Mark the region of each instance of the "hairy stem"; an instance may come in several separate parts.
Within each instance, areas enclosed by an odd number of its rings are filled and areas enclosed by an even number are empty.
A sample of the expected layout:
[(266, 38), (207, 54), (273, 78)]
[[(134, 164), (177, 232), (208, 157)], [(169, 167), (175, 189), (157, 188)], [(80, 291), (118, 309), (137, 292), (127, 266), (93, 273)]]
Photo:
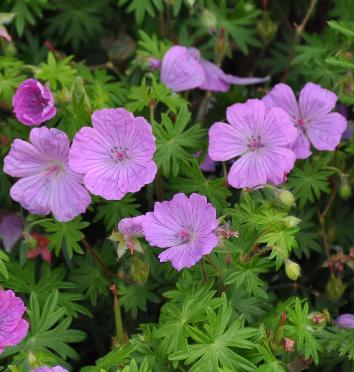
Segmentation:
[(117, 287), (115, 283), (111, 286), (111, 290), (113, 294), (114, 299), (114, 303), (113, 304), (114, 308), (115, 322), (117, 335), (116, 336), (116, 340), (118, 344), (122, 344), (126, 342), (125, 341), (123, 326), (120, 305), (118, 299)]

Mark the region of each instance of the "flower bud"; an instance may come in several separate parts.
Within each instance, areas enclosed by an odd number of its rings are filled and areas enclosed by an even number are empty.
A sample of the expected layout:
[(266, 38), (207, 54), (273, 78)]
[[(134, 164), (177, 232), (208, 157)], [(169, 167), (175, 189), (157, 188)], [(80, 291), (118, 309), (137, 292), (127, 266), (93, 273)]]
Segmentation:
[(145, 284), (149, 276), (150, 271), (150, 267), (149, 263), (144, 262), (135, 255), (132, 257), (132, 261), (130, 271), (131, 275), (135, 282), (139, 283), (137, 284)]
[(161, 61), (153, 57), (149, 57), (148, 60), (150, 67), (151, 70), (154, 71), (158, 70), (160, 68), (161, 62)]
[(271, 41), (275, 35), (277, 31), (278, 27), (277, 23), (273, 22), (270, 17), (268, 12), (263, 12), (263, 16), (261, 20), (257, 22), (257, 32), (265, 44)]
[(202, 25), (210, 31), (213, 32), (215, 32), (217, 24), (217, 20), (214, 14), (207, 9), (203, 9), (202, 13), (201, 20)]
[(326, 293), (330, 300), (336, 301), (339, 300), (341, 296), (345, 290), (346, 286), (342, 281), (340, 278), (333, 274), (332, 274), (326, 286)]
[(284, 218), (284, 222), (287, 227), (293, 227), (298, 225), (301, 221), (302, 220), (294, 216), (288, 216)]
[(344, 200), (346, 200), (350, 198), (352, 194), (352, 190), (348, 184), (348, 182), (343, 182), (339, 189), (339, 193), (340, 197)]
[(279, 193), (279, 199), (284, 206), (288, 208), (290, 208), (294, 206), (295, 204), (295, 200), (294, 196), (290, 191), (286, 190), (281, 190)]
[(285, 272), (289, 279), (294, 280), (294, 281), (298, 279), (301, 274), (301, 269), (299, 265), (297, 263), (290, 260), (287, 260), (285, 263)]

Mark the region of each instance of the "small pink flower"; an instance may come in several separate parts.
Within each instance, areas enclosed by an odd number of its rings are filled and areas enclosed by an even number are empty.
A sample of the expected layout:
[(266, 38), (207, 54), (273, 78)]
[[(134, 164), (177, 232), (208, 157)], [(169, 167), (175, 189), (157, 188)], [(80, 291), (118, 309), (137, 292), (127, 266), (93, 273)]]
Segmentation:
[(135, 251), (142, 252), (141, 246), (137, 238), (142, 237), (143, 235), (142, 227), (141, 223), (144, 216), (138, 216), (131, 218), (125, 218), (120, 221), (118, 225), (119, 237), (119, 242), (117, 252), (119, 258), (123, 256), (128, 249), (132, 253)]
[(44, 86), (38, 81), (34, 79), (27, 79), (21, 83), (13, 97), (12, 103), (14, 108), (14, 112), (18, 120), (22, 123), (29, 126), (37, 126), (44, 122), (49, 120), (55, 116), (56, 112), (56, 108), (54, 104), (54, 99), (52, 94), (48, 87)]
[(4, 348), (10, 346), (14, 346), (18, 344), (26, 337), (28, 330), (29, 325), (27, 321), (21, 318), (26, 310), (26, 308), (22, 300), (18, 297), (16, 297), (15, 293), (11, 290), (6, 290), (0, 289), (0, 355), (4, 350)]
[(197, 263), (203, 256), (209, 254), (218, 244), (218, 240), (215, 231), (218, 225), (215, 208), (207, 202), (207, 197), (194, 193), (189, 197), (181, 193), (177, 193), (171, 201), (156, 202), (154, 208), (154, 212), (148, 212), (142, 220), (142, 226), (145, 237), (151, 246), (155, 246), (165, 249), (159, 256), (160, 262), (171, 261), (173, 267), (178, 270), (190, 267)]
[(263, 100), (267, 108), (280, 107), (284, 109), (290, 116), (293, 124), (297, 132), (297, 136), (291, 147), (298, 159), (303, 159), (308, 158), (311, 154), (310, 143), (318, 150), (323, 151), (323, 150), (334, 151), (341, 139), (341, 137), (347, 126), (347, 122), (344, 116), (338, 113), (332, 112), (335, 106), (338, 97), (332, 92), (323, 88), (319, 85), (310, 82), (305, 85), (300, 93), (298, 102), (292, 90), (288, 85), (281, 83), (276, 85)]
[(285, 351), (288, 352), (294, 352), (295, 348), (295, 340), (288, 338), (284, 338), (283, 341), (283, 346)]
[(253, 188), (265, 185), (266, 183), (279, 184), (283, 182), (284, 177), (293, 167), (296, 159), (294, 153), (286, 147), (296, 139), (296, 130), (292, 124), (289, 115), (282, 109), (277, 107), (267, 111), (263, 102), (256, 99), (251, 99), (243, 104), (238, 103), (229, 107), (226, 114), (229, 124), (221, 122), (213, 124), (209, 130), (209, 155), (212, 160), (219, 161), (227, 161), (239, 157), (233, 164), (228, 175), (228, 183), (235, 188)]
[(17, 139), (13, 142), (9, 153), (4, 160), (4, 172), (10, 176), (21, 178), (12, 187), (10, 191), (11, 198), (19, 203), (32, 214), (47, 215), (52, 212), (58, 221), (64, 222), (72, 219), (85, 211), (91, 200), (89, 194), (82, 184), (82, 176), (70, 169), (68, 164), (69, 146), (69, 140), (66, 134), (58, 129), (42, 127), (32, 129), (30, 133), (30, 143)]
[(179, 92), (196, 88), (209, 91), (220, 92), (225, 92), (229, 90), (231, 84), (240, 85), (245, 85), (262, 83), (268, 81), (269, 77), (263, 78), (254, 77), (250, 78), (243, 78), (236, 76), (226, 74), (215, 64), (201, 58), (200, 52), (195, 48), (189, 48), (177, 45), (170, 48), (164, 55), (161, 66), (161, 81), (168, 87), (175, 92)]
[(156, 152), (155, 138), (152, 133), (151, 125), (142, 117), (135, 117), (125, 109), (103, 109), (94, 112), (92, 116), (93, 127), (84, 127), (75, 135), (70, 152), (69, 163), (72, 169), (84, 176), (84, 186), (95, 195), (99, 195), (108, 200), (120, 200), (129, 192), (137, 192), (145, 185), (152, 182), (157, 172), (157, 168), (152, 156)]

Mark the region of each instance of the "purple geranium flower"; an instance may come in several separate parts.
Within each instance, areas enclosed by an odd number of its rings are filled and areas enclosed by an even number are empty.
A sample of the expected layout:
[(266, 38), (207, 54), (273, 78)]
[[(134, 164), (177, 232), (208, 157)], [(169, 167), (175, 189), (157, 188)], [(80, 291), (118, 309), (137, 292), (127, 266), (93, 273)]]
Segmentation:
[(352, 314), (342, 314), (337, 318), (335, 322), (339, 325), (345, 328), (353, 328), (354, 330), (354, 315)]
[(17, 139), (13, 143), (10, 151), (4, 160), (4, 172), (12, 176), (21, 178), (13, 186), (10, 191), (11, 198), (18, 202), (31, 213), (43, 215), (47, 215), (52, 212), (57, 220), (62, 222), (70, 220), (85, 211), (91, 200), (89, 194), (82, 184), (82, 176), (69, 168), (68, 162), (69, 148), (69, 140), (66, 134), (58, 129), (42, 127), (32, 129), (30, 133), (30, 143)]
[(205, 156), (204, 160), (200, 165), (200, 169), (205, 172), (211, 172), (211, 173), (215, 172), (216, 168), (216, 162), (211, 159), (208, 153)]
[(201, 58), (200, 53), (196, 48), (189, 48), (177, 45), (170, 48), (165, 54), (162, 61), (161, 70), (161, 80), (164, 84), (175, 92), (178, 92), (198, 88), (205, 90), (219, 92), (225, 92), (229, 90), (230, 84), (243, 85), (262, 83), (269, 80), (269, 78), (242, 78), (235, 76), (226, 74), (215, 64)]
[(23, 315), (26, 309), (22, 300), (18, 297), (16, 297), (14, 291), (0, 289), (0, 354), (3, 352), (5, 347), (10, 346), (14, 346), (18, 344), (26, 337), (28, 330), (29, 325), (27, 321), (21, 318)]
[(69, 164), (74, 170), (84, 175), (84, 183), (88, 190), (94, 194), (99, 195), (108, 200), (118, 200), (122, 198), (129, 192), (138, 192), (144, 185), (152, 183), (157, 171), (156, 163), (152, 160), (156, 147), (151, 125), (142, 117), (136, 117), (124, 109), (104, 109), (94, 112), (92, 116), (93, 127), (84, 127), (76, 134), (70, 151)]
[(297, 158), (302, 159), (308, 158), (311, 154), (310, 147), (310, 142), (318, 150), (326, 150), (333, 151), (339, 143), (342, 135), (347, 125), (346, 119), (340, 113), (331, 112), (335, 106), (338, 97), (332, 92), (314, 83), (307, 83), (300, 93), (298, 102), (292, 90), (287, 84), (279, 83), (262, 99), (268, 108), (277, 106), (283, 108), (290, 116), (297, 131), (297, 138), (290, 148), (294, 151)]
[(3, 243), (4, 248), (8, 252), (10, 252), (12, 248), (21, 236), (23, 231), (23, 220), (21, 217), (14, 214), (10, 214), (3, 217), (0, 222), (0, 237)]
[(27, 79), (21, 83), (13, 97), (12, 101), (16, 118), (22, 123), (29, 126), (36, 126), (54, 117), (56, 113), (56, 108), (54, 105), (54, 99), (52, 94), (48, 87), (44, 86), (38, 81), (34, 79)]
[(220, 122), (213, 124), (209, 131), (209, 152), (210, 158), (216, 161), (226, 161), (241, 156), (231, 167), (228, 177), (229, 184), (236, 188), (252, 188), (263, 185), (269, 182), (275, 184), (283, 182), (285, 176), (293, 167), (296, 159), (294, 153), (286, 147), (295, 140), (297, 134), (288, 114), (283, 109), (276, 107), (267, 112), (264, 104), (261, 100), (251, 99), (243, 104), (237, 103), (227, 108), (227, 119), (230, 124)]
[(46, 366), (42, 366), (31, 370), (31, 372), (68, 372), (68, 370), (63, 368), (64, 367), (59, 366), (51, 367)]
[(208, 254), (218, 245), (218, 240), (215, 231), (218, 225), (215, 208), (207, 202), (206, 197), (193, 193), (189, 198), (181, 193), (177, 193), (171, 201), (156, 202), (154, 208), (154, 212), (147, 213), (142, 221), (143, 230), (146, 240), (153, 246), (157, 246), (166, 250), (159, 255), (160, 262), (171, 261), (173, 267), (179, 271), (183, 268), (190, 267), (197, 263), (203, 256)]
[(119, 242), (117, 252), (119, 258), (123, 256), (128, 248), (131, 252), (136, 251), (142, 252), (141, 246), (137, 238), (143, 236), (142, 224), (142, 220), (145, 216), (138, 216), (131, 218), (125, 218), (120, 221), (118, 225), (119, 236), (118, 239)]

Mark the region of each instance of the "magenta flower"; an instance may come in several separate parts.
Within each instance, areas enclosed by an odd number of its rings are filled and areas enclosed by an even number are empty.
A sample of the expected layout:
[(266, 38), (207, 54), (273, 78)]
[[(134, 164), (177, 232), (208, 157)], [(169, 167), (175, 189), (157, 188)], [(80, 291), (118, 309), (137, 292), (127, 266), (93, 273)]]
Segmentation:
[(337, 318), (335, 322), (336, 324), (345, 328), (353, 328), (354, 330), (354, 315), (352, 314), (342, 314)]
[(283, 109), (276, 107), (267, 112), (264, 104), (261, 100), (251, 99), (243, 104), (237, 103), (227, 108), (227, 119), (230, 124), (220, 122), (213, 124), (209, 131), (209, 157), (216, 161), (225, 161), (240, 157), (232, 166), (228, 175), (228, 183), (235, 188), (253, 188), (264, 185), (269, 182), (273, 184), (279, 184), (283, 182), (285, 176), (293, 167), (296, 159), (294, 153), (286, 147), (295, 140), (297, 133), (288, 115)]
[(292, 90), (288, 85), (280, 83), (275, 86), (263, 100), (268, 108), (277, 106), (283, 108), (290, 116), (297, 131), (297, 137), (291, 147), (298, 159), (303, 159), (307, 158), (311, 155), (310, 146), (310, 142), (318, 150), (324, 150), (333, 151), (339, 143), (342, 135), (346, 128), (347, 124), (346, 120), (340, 113), (331, 112), (335, 106), (338, 97), (332, 92), (314, 83), (307, 83), (300, 93), (298, 102)]
[(68, 167), (69, 144), (69, 140), (66, 134), (58, 129), (42, 127), (32, 129), (30, 133), (30, 143), (17, 139), (13, 143), (10, 151), (4, 160), (4, 172), (11, 176), (21, 178), (12, 187), (10, 191), (10, 195), (12, 199), (18, 202), (32, 214), (47, 215), (52, 212), (57, 220), (63, 222), (70, 220), (85, 211), (91, 200), (89, 194), (82, 184), (82, 176)]
[(218, 240), (215, 231), (218, 225), (215, 208), (207, 202), (206, 197), (193, 193), (189, 198), (181, 193), (177, 193), (171, 201), (156, 202), (154, 208), (154, 212), (148, 212), (142, 220), (143, 231), (146, 239), (152, 246), (155, 246), (166, 249), (159, 256), (160, 262), (171, 261), (173, 267), (178, 270), (192, 266), (198, 262), (203, 256), (208, 254), (218, 245)]
[(119, 258), (122, 257), (127, 250), (130, 250), (131, 252), (136, 251), (142, 252), (142, 249), (140, 243), (137, 238), (141, 237), (143, 236), (143, 232), (141, 223), (144, 216), (139, 216), (131, 218), (125, 218), (120, 221), (118, 225), (118, 240), (119, 242), (117, 252)]
[(162, 61), (160, 78), (163, 83), (175, 92), (178, 92), (198, 88), (205, 90), (219, 92), (225, 92), (229, 90), (231, 84), (244, 85), (262, 83), (269, 80), (269, 78), (242, 78), (235, 76), (226, 74), (215, 64), (201, 58), (200, 53), (196, 48), (188, 48), (176, 45), (170, 48), (165, 54)]
[(157, 171), (156, 163), (152, 160), (156, 147), (151, 125), (142, 117), (135, 117), (123, 108), (118, 109), (104, 109), (94, 112), (92, 116), (93, 127), (84, 127), (76, 134), (70, 151), (69, 164), (76, 171), (84, 175), (84, 183), (87, 189), (95, 195), (99, 195), (108, 200), (120, 200), (129, 192), (138, 192), (144, 185), (152, 183)]
[(29, 325), (27, 321), (21, 318), (23, 315), (26, 309), (23, 302), (20, 298), (15, 296), (15, 293), (11, 290), (6, 290), (0, 289), (0, 355), (4, 350), (4, 348), (10, 346), (14, 346), (18, 344), (26, 337), (28, 330)]
[(68, 370), (63, 368), (64, 367), (59, 366), (51, 367), (46, 366), (42, 366), (31, 370), (31, 372), (68, 372)]
[(37, 126), (44, 122), (49, 120), (55, 116), (56, 112), (56, 108), (54, 104), (54, 99), (52, 94), (48, 87), (44, 86), (38, 81), (34, 79), (27, 79), (21, 83), (13, 97), (12, 103), (17, 120), (26, 125), (31, 126)]
[(0, 224), (0, 238), (6, 251), (10, 252), (13, 247), (18, 240), (21, 236), (23, 231), (23, 220), (21, 217), (14, 214), (9, 215), (5, 216), (1, 219)]

